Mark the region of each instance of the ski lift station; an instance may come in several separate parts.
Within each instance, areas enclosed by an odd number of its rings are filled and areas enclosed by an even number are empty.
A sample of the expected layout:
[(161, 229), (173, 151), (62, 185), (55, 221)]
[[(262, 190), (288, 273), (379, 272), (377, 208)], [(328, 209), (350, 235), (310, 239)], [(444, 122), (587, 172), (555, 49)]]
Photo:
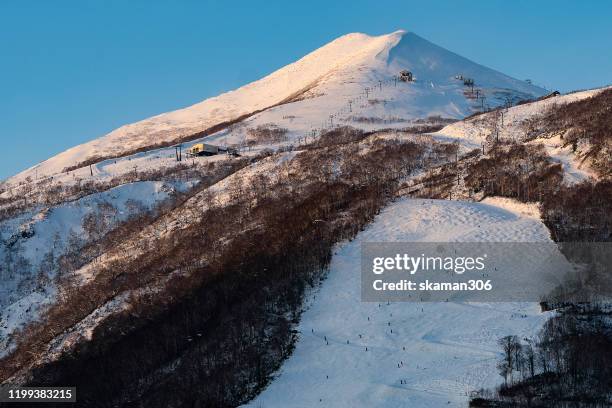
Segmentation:
[(189, 154), (195, 156), (210, 156), (218, 154), (220, 150), (218, 146), (208, 144), (204, 143), (197, 143), (190, 147), (188, 151)]
[(402, 70), (401, 72), (400, 70), (399, 77), (400, 81), (407, 82), (412, 82), (413, 80), (413, 73), (407, 70)]
[(239, 156), (237, 149), (231, 147), (219, 146), (209, 144), (205, 143), (196, 143), (188, 149), (187, 153), (192, 156), (211, 156), (216, 155), (222, 153), (226, 153), (233, 156)]

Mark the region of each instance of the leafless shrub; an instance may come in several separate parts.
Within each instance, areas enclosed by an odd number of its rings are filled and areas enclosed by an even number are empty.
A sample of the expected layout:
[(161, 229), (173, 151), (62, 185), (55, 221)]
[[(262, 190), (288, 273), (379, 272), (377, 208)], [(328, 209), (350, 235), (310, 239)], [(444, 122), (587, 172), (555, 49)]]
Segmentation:
[(585, 181), (576, 185), (568, 186), (561, 186), (555, 191), (544, 196), (541, 210), (543, 220), (551, 231), (553, 237), (556, 241), (563, 242), (586, 241), (612, 241), (612, 181), (605, 180), (596, 182)]
[(612, 89), (607, 89), (590, 98), (556, 106), (544, 115), (540, 120), (543, 124), (543, 131), (550, 133), (560, 133), (564, 139), (564, 145), (573, 147), (575, 152), (580, 144), (586, 144), (586, 150), (582, 156), (582, 160), (590, 160), (594, 169), (604, 178), (612, 177)]
[(398, 117), (373, 117), (355, 116), (351, 116), (345, 120), (358, 123), (375, 124), (387, 124), (407, 122), (410, 120)]
[(267, 124), (263, 125), (260, 125), (255, 128), (251, 128), (247, 130), (247, 143), (251, 142), (255, 142), (256, 144), (269, 143), (279, 143), (283, 142), (287, 140), (287, 136), (288, 130), (285, 128), (281, 128), (274, 124)]
[(323, 132), (317, 140), (304, 147), (307, 148), (316, 148), (329, 147), (337, 145), (345, 144), (362, 140), (373, 133), (372, 132), (368, 132), (348, 126), (344, 126)]
[(445, 125), (453, 123), (457, 121), (456, 119), (450, 118), (446, 118), (439, 115), (431, 115), (433, 116), (429, 116), (426, 118), (420, 118), (412, 121), (413, 123), (418, 124), (441, 124)]
[(546, 195), (557, 189), (563, 179), (563, 175), (561, 165), (551, 161), (542, 145), (527, 145), (515, 143), (501, 144), (495, 145), (488, 153), (488, 157), (483, 158), (471, 166), (466, 181), (466, 185), (475, 192), (483, 191), (487, 195), (493, 195), (516, 198), (521, 201), (540, 201)]
[(494, 392), (481, 392), (472, 396), (469, 407), (515, 407), (519, 408), (536, 407), (557, 407), (574, 406), (598, 408), (610, 405), (610, 384), (612, 353), (612, 332), (607, 310), (601, 308), (596, 304), (581, 304), (567, 306), (557, 311), (546, 323), (536, 338), (521, 339), (513, 335), (503, 337), (498, 343), (502, 351), (502, 357), (498, 363), (499, 374), (504, 378), (504, 384)]

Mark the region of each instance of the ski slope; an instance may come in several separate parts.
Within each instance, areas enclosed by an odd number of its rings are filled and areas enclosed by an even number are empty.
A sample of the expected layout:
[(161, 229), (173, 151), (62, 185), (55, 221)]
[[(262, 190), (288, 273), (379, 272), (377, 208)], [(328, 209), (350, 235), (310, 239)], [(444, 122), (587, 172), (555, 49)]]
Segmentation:
[[(487, 106), (498, 106), (508, 99), (517, 100), (543, 95), (546, 91), (525, 82), (517, 80), (473, 62), (433, 44), (411, 32), (398, 31), (387, 35), (373, 36), (359, 33), (347, 34), (261, 79), (237, 89), (203, 101), (194, 105), (120, 127), (106, 135), (63, 152), (9, 179), (10, 184), (23, 181), (28, 177), (47, 177), (61, 173), (64, 169), (92, 159), (122, 156), (130, 152), (153, 149), (161, 143), (170, 143), (221, 124), (239, 121), (235, 126), (218, 132), (207, 139), (213, 142), (224, 141), (229, 144), (240, 144), (246, 137), (248, 128), (272, 124), (288, 129), (291, 140), (337, 125), (349, 124), (353, 126), (367, 128), (395, 128), (409, 126), (414, 119), (423, 119), (433, 115), (458, 119), (470, 114), (484, 103), (465, 96), (466, 86), (456, 76), (472, 77), (482, 95), (486, 96)], [(404, 83), (393, 79), (404, 69), (412, 70), (416, 82)]]
[(246, 406), (255, 408), (316, 407), (352, 408), (393, 407), (430, 408), (449, 407), (466, 407), (470, 391), (499, 384), (501, 379), (495, 370), (500, 351), (496, 343), (499, 338), (511, 334), (526, 337), (536, 334), (547, 317), (535, 303), (364, 303), (360, 301), (360, 243), (365, 242), (389, 242), (398, 241), (421, 242), (537, 242), (550, 240), (548, 231), (532, 207), (506, 200), (490, 200), (490, 204), (435, 200), (401, 199), (388, 207), (355, 240), (338, 245), (333, 256), (328, 277), (311, 297), (298, 328), (300, 335), (295, 351), (283, 365), (277, 376), (263, 392)]

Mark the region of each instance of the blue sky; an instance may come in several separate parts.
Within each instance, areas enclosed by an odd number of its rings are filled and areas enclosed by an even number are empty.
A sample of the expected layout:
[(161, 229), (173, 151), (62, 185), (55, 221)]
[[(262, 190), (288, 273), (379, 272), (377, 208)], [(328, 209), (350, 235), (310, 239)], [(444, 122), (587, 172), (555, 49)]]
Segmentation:
[(470, 59), (520, 79), (530, 78), (537, 84), (564, 91), (612, 84), (612, 2), (604, 1), (415, 1), (331, 1), (220, 1), (88, 0), (60, 1), (1, 0), (0, 5), (0, 137), (2, 144), (0, 166), (0, 180), (70, 147), (102, 135), (121, 125), (191, 104), (247, 83), (289, 63), (335, 38), (348, 32), (387, 33), (403, 28)]

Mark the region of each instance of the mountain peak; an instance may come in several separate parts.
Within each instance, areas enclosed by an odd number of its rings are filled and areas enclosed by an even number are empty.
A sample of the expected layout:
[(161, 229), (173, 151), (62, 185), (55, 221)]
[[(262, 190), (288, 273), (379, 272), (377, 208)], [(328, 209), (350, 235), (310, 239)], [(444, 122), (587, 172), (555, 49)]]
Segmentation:
[[(12, 182), (22, 180), (28, 176), (60, 174), (68, 169), (77, 169), (105, 159), (116, 158), (210, 135), (213, 139), (219, 136), (239, 144), (245, 133), (224, 131), (227, 126), (240, 122), (245, 128), (267, 122), (290, 129), (294, 137), (333, 125), (333, 116), (345, 124), (363, 128), (365, 123), (354, 123), (353, 118), (362, 118), (389, 126), (389, 118), (399, 119), (396, 126), (405, 126), (405, 122), (434, 115), (459, 119), (487, 106), (493, 107), (511, 100), (527, 99), (542, 95), (546, 91), (478, 64), (434, 44), (409, 31), (398, 30), (389, 34), (374, 36), (362, 33), (350, 33), (336, 39), (292, 63), (255, 82), (188, 107), (159, 115), (121, 127), (100, 138), (68, 150), (8, 180)], [(412, 71), (415, 81), (398, 85), (394, 79), (403, 70)], [(476, 98), (466, 94), (466, 88), (461, 78), (473, 78), (477, 89)], [(357, 102), (361, 96), (377, 101), (362, 105)], [(288, 123), (278, 114), (281, 110), (285, 117), (301, 117)], [(76, 171), (87, 177), (89, 169)]]

